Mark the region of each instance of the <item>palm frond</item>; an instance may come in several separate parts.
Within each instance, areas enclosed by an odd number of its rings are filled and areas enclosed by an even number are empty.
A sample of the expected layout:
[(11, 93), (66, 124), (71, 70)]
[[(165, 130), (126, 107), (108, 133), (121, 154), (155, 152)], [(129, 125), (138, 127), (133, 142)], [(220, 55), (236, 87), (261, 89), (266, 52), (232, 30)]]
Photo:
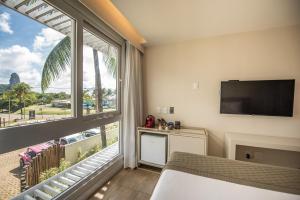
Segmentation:
[(107, 53), (105, 53), (103, 54), (103, 58), (105, 65), (106, 66), (109, 73), (113, 75), (114, 78), (116, 78), (117, 74), (117, 53), (113, 47), (109, 46), (108, 49)]
[(42, 92), (43, 92), (48, 88), (50, 84), (60, 76), (62, 72), (67, 70), (66, 69), (69, 65), (70, 67), (71, 57), (71, 41), (69, 36), (67, 36), (57, 44), (53, 49), (48, 56), (44, 65), (42, 73), (41, 86)]
[(114, 78), (116, 78), (117, 74), (117, 63), (116, 58), (112, 57), (111, 56), (108, 60), (108, 62), (106, 64), (107, 69), (109, 73), (113, 75)]
[(37, 2), (39, 0), (24, 0), (24, 4), (27, 6), (31, 5)]

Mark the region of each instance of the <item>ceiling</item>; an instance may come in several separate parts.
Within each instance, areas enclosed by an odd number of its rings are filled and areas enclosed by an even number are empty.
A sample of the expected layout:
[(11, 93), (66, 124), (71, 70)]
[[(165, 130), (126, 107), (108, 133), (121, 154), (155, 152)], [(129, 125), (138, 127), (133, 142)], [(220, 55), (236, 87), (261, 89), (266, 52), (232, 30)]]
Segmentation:
[(178, 42), (182, 41), (227, 34), (268, 29), (278, 27), (300, 24), (300, 0), (111, 0), (115, 5), (127, 18), (137, 30), (147, 41), (146, 46)]

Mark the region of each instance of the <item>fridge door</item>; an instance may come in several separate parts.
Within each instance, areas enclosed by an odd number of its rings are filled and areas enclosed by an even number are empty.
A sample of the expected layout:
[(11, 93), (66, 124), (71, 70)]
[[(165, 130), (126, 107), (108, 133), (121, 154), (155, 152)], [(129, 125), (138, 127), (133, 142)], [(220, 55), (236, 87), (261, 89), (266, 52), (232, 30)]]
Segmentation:
[(141, 135), (141, 160), (144, 161), (160, 165), (165, 165), (166, 163), (166, 150), (167, 136), (163, 135), (151, 134), (145, 134), (145, 133)]

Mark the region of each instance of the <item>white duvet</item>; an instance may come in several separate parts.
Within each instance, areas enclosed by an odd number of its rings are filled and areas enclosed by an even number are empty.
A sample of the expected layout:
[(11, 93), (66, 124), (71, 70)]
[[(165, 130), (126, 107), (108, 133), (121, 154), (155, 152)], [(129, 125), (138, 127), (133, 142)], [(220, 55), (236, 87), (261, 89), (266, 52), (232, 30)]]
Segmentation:
[(247, 186), (228, 182), (210, 178), (208, 178), (191, 174), (173, 170), (165, 170), (162, 174), (154, 190), (152, 195), (151, 200), (214, 200), (300, 200), (300, 195), (289, 194), (285, 193), (279, 192)]

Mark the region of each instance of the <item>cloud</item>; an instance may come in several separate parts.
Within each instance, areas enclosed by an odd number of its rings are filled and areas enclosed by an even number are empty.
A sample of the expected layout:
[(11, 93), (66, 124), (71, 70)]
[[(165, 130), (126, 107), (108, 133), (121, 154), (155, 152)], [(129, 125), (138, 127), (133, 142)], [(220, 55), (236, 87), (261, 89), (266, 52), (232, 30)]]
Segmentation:
[[(30, 51), (27, 47), (19, 46), (20, 45), (15, 45), (8, 48), (0, 49), (0, 84), (8, 84), (10, 76), (10, 74), (14, 72), (18, 74), (20, 78), (21, 82), (24, 82), (30, 85), (34, 91), (41, 92), (41, 85), (40, 87), (42, 70), (45, 61), (44, 56), (41, 52), (34, 52)], [(71, 94), (71, 71), (69, 67), (65, 72), (62, 73), (60, 77), (51, 84), (46, 92), (59, 92), (64, 91)]]
[[(15, 72), (19, 74), (21, 81), (30, 85), (34, 91), (40, 92), (41, 91), (40, 87), (42, 71), (45, 60), (50, 50), (65, 36), (57, 32), (48, 28), (44, 28), (36, 36), (33, 44), (34, 48), (32, 51), (27, 47), (16, 45), (6, 48), (0, 49), (0, 83), (8, 84), (11, 73)], [(95, 80), (94, 61), (92, 48), (84, 45), (83, 52), (84, 57), (83, 64), (83, 87), (91, 89), (95, 87)], [(64, 91), (71, 94), (71, 71), (70, 67), (64, 72), (54, 81), (50, 85), (46, 92), (51, 92), (55, 93)], [(116, 89), (116, 81), (107, 70), (102, 59), (102, 53), (98, 52), (100, 69), (102, 82), (102, 87)]]
[[(95, 78), (94, 61), (92, 49), (91, 47), (84, 45), (83, 48), (83, 88), (86, 89), (94, 88), (95, 86)], [(102, 85), (103, 88), (107, 88), (116, 89), (116, 81), (113, 77), (107, 70), (102, 58), (102, 53), (98, 51), (99, 63)]]
[(32, 52), (26, 47), (25, 47), (18, 45), (14, 45), (8, 48), (0, 49), (0, 70), (1, 68), (0, 79), (1, 83), (7, 84), (10, 77), (10, 74), (14, 72), (18, 73), (22, 82), (25, 82), (31, 85), (31, 86), (35, 86), (40, 79), (41, 75), (39, 71), (35, 66), (40, 66), (42, 63), (42, 53)]
[(71, 94), (71, 68), (67, 68), (67, 70), (61, 74), (59, 78), (58, 78), (53, 82), (51, 83), (49, 87), (46, 91), (46, 92), (51, 93), (65, 92), (69, 94)]
[(25, 47), (18, 45), (14, 45), (8, 48), (0, 49), (0, 53), (1, 61), (0, 59), (1, 69), (9, 68), (7, 69), (19, 69), (26, 70), (30, 69), (32, 64), (40, 64), (42, 60), (41, 59), (41, 54), (37, 52), (32, 52), (26, 47)]
[(66, 36), (57, 31), (53, 29), (49, 28), (43, 28), (39, 34), (35, 37), (33, 47), (35, 51), (40, 50), (44, 50), (42, 49), (53, 47), (65, 37)]
[(9, 23), (10, 18), (10, 14), (6, 12), (5, 12), (1, 14), (0, 15), (0, 30), (6, 33), (13, 34), (13, 29), (12, 31)]

